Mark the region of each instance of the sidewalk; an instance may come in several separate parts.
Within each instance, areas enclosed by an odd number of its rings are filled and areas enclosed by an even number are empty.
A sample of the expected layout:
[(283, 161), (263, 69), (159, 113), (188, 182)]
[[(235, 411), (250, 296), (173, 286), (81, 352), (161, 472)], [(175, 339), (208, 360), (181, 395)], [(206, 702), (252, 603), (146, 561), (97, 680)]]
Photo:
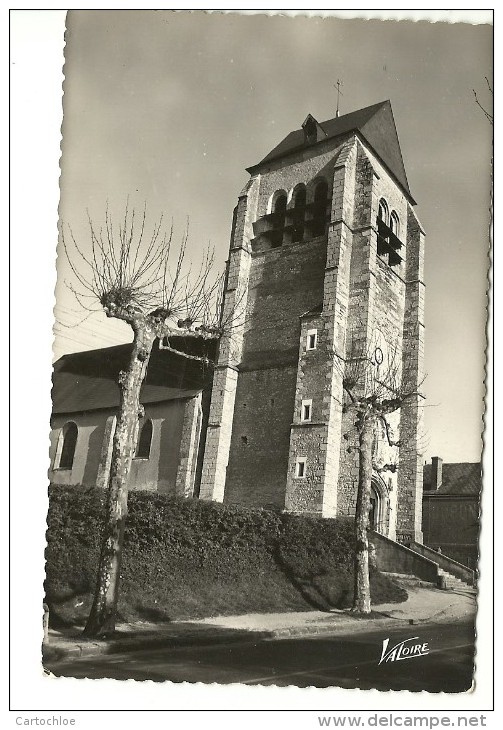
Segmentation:
[(476, 611), (476, 592), (470, 589), (463, 591), (440, 590), (413, 577), (400, 576), (400, 581), (408, 593), (408, 600), (400, 604), (393, 603), (373, 605), (371, 618), (353, 617), (349, 611), (334, 609), (330, 612), (314, 611), (289, 613), (253, 614), (213, 617), (186, 623), (230, 629), (272, 633), (276, 637), (340, 631), (346, 631), (351, 625), (360, 630), (373, 627), (378, 623), (387, 622), (415, 624), (432, 622), (453, 621), (474, 616)]
[(43, 645), (44, 662), (48, 662), (99, 654), (166, 647), (172, 648), (226, 643), (322, 634), (346, 633), (350, 630), (362, 631), (375, 629), (377, 625), (401, 624), (412, 624), (461, 620), (476, 615), (476, 595), (474, 590), (458, 591), (439, 590), (414, 578), (400, 576), (401, 580), (409, 595), (407, 601), (399, 604), (382, 604), (373, 606), (371, 617), (363, 618), (352, 616), (349, 611), (343, 610), (255, 614), (247, 614), (235, 616), (222, 616), (161, 624), (138, 623), (117, 625), (117, 636), (108, 640), (87, 640), (80, 637), (81, 629), (72, 629), (61, 631), (49, 630), (49, 641)]

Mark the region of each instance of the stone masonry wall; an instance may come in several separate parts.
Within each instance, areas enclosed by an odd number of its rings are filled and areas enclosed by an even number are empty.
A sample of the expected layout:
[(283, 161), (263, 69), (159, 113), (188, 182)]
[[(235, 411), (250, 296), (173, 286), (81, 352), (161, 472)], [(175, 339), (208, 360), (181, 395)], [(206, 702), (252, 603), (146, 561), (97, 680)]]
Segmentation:
[[(397, 376), (416, 382), (422, 369), (422, 334), (418, 332), (423, 296), (417, 273), (421, 243), (406, 196), (358, 135), (352, 135), (334, 149), (332, 140), (261, 167), (240, 196), (233, 227), (223, 316), (241, 303), (247, 316), (222, 340), (215, 374), (201, 484), (201, 497), (254, 506), (271, 506), (327, 516), (354, 513), (358, 468), (355, 451), (349, 452), (354, 413), (343, 414), (342, 372), (344, 359), (352, 353), (355, 343), (371, 354), (378, 345), (385, 353), (385, 359), (397, 363)], [(421, 491), (416, 457), (420, 426), (419, 403), (411, 403), (394, 417), (394, 436), (398, 437), (398, 421), (401, 414), (400, 476), (387, 478), (381, 490), (390, 509), (382, 518), (389, 534), (404, 540), (408, 534), (419, 535)], [(293, 243), (290, 234), (284, 233), (282, 245), (273, 249), (268, 234), (275, 195), (284, 190), (288, 208), (292, 207), (296, 185), (306, 185), (308, 210), (318, 179), (327, 179), (331, 201), (330, 221), (325, 237)], [(377, 216), (380, 197), (399, 215), (402, 263), (390, 267), (387, 254), (377, 254)], [(311, 352), (306, 349), (307, 332), (317, 329), (317, 348)], [(311, 401), (310, 419), (301, 418), (302, 401)], [(300, 478), (296, 471), (299, 459), (306, 464)]]
[(397, 512), (397, 525), (396, 532), (397, 540), (406, 543), (412, 540), (422, 543), (422, 520), (423, 440), (423, 410), (424, 400), (421, 393), (424, 375), (424, 232), (413, 210), (409, 206), (408, 215), (408, 225), (405, 311), (403, 327), (403, 383), (407, 391), (418, 394), (406, 400), (401, 410), (400, 439), (403, 445), (400, 449), (400, 466), (398, 475)]
[[(356, 159), (354, 138), (350, 138), (341, 149), (334, 166), (333, 189), (323, 288), (323, 309), (318, 318), (305, 317), (301, 332), (295, 408), (291, 434), (287, 484), (286, 507), (289, 511), (314, 513), (325, 516), (334, 516), (337, 511), (337, 492), (342, 396), (342, 384), (338, 354), (344, 350), (348, 299), (349, 267), (352, 240), (351, 229), (353, 210), (355, 166)], [(307, 332), (313, 328), (318, 328), (318, 344), (315, 352), (306, 351)], [(301, 418), (302, 401), (312, 399), (312, 415), (310, 424)], [(299, 476), (298, 460), (305, 460), (305, 471)]]
[(198, 452), (201, 431), (202, 417), (202, 392), (198, 395), (186, 401), (182, 429), (175, 489), (177, 496), (190, 497), (194, 494)]
[(214, 374), (212, 393), (206, 435), (199, 493), (200, 498), (218, 501), (223, 501), (224, 497), (227, 465), (229, 458), (236, 389), (238, 377), (237, 368), (242, 356), (243, 333), (247, 308), (248, 284), (251, 262), (251, 247), (250, 242), (253, 235), (252, 225), (255, 217), (260, 176), (250, 180), (240, 196), (234, 215), (223, 307), (222, 319), (225, 329), (225, 333), (220, 342), (218, 360)]
[[(325, 485), (325, 464), (327, 453), (326, 395), (328, 384), (325, 376), (327, 355), (324, 343), (323, 320), (320, 314), (304, 315), (301, 321), (299, 356), (296, 378), (294, 405), (289, 428), (289, 443), (290, 455), (287, 459), (288, 474), (287, 478), (286, 507), (289, 511), (322, 514)], [(295, 475), (297, 457), (307, 458), (306, 474), (301, 480)], [(307, 349), (308, 332), (316, 331), (317, 345), (315, 349)], [(311, 416), (309, 420), (303, 419), (303, 401), (311, 401)]]
[(306, 184), (308, 204), (313, 199), (315, 182), (323, 178), (330, 184), (329, 194), (332, 193), (331, 186), (333, 175), (334, 166), (340, 152), (342, 145), (334, 147), (333, 139), (323, 144), (318, 145), (315, 149), (307, 148), (289, 156), (287, 160), (279, 160), (271, 162), (268, 166), (263, 168), (260, 175), (261, 181), (255, 214), (257, 219), (271, 212), (271, 204), (274, 193), (281, 189), (287, 193), (288, 205), (291, 205), (294, 188), (301, 183)]
[(255, 506), (272, 505), (284, 507), (290, 428), (293, 416), (301, 315), (321, 302), (323, 294), (323, 278), (326, 244), (322, 237), (253, 255), (249, 279), (248, 306), (236, 395), (233, 426), (227, 473), (225, 501)]
[(286, 475), (288, 462), (288, 448), (295, 390), (296, 365), (240, 371), (237, 387), (230, 455), (226, 481), (225, 502), (250, 507), (274, 507), (280, 509), (284, 508)]
[[(401, 375), (402, 355), (402, 335), (405, 307), (405, 295), (406, 245), (399, 251), (405, 260), (398, 266), (389, 267), (386, 256), (377, 255), (377, 232), (376, 223), (379, 200), (384, 197), (390, 209), (397, 212), (400, 222), (400, 238), (405, 245), (407, 238), (407, 200), (393, 180), (368, 149), (359, 143), (358, 164), (356, 178), (354, 234), (351, 264), (351, 289), (349, 305), (348, 335), (357, 353), (371, 355), (377, 346), (384, 351), (384, 366), (389, 365), (388, 371), (395, 368), (399, 379)], [(354, 448), (356, 441), (353, 413), (350, 408), (343, 418), (343, 433), (347, 436), (341, 440), (338, 512), (351, 515), (355, 513), (358, 476), (358, 453)], [(392, 491), (388, 504), (393, 508), (384, 521), (388, 526), (388, 534), (394, 535), (397, 510), (396, 479), (394, 475), (386, 481)], [(398, 461), (398, 453), (395, 447), (394, 461)], [(345, 355), (350, 357), (350, 342)]]
[[(348, 305), (347, 336), (343, 355), (346, 359), (351, 356), (353, 348), (358, 352), (365, 352), (371, 329), (370, 319), (373, 311), (375, 293), (374, 288), (375, 278), (371, 272), (375, 271), (376, 245), (372, 239), (372, 222), (375, 195), (373, 194), (375, 171), (367, 155), (358, 142), (353, 225), (353, 244), (350, 268), (350, 289)], [(354, 425), (355, 415), (350, 408), (342, 417), (342, 437), (339, 444), (340, 456), (340, 468), (338, 486), (338, 514), (355, 515), (358, 478), (358, 453), (355, 449), (356, 437)]]
[[(248, 277), (246, 321), (244, 326), (232, 413), (232, 430), (225, 468), (225, 501), (260, 506), (264, 503), (284, 508), (289, 438), (293, 416), (301, 314), (321, 304), (323, 298), (324, 272), (326, 257), (326, 236), (313, 239), (307, 236), (303, 242), (295, 243), (285, 234), (282, 246), (268, 251), (259, 250), (252, 254)], [(286, 161), (274, 162), (262, 170), (257, 182), (257, 194), (252, 205), (248, 204), (249, 218), (251, 224), (270, 212), (274, 194), (281, 190), (286, 192), (289, 206), (293, 204), (292, 197), (294, 188), (301, 183), (306, 186), (308, 204), (312, 201), (316, 184), (322, 177), (328, 182), (330, 196), (334, 161), (339, 151), (328, 142), (314, 150), (304, 149)], [(251, 232), (246, 244), (253, 248)], [(222, 473), (223, 459), (218, 468)]]

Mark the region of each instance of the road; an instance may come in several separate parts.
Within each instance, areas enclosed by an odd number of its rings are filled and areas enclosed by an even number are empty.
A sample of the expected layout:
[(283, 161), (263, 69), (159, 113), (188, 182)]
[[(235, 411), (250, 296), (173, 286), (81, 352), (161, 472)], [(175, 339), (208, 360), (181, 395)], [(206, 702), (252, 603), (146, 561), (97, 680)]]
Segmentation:
[[(155, 681), (237, 683), (252, 685), (336, 687), (348, 688), (442, 692), (463, 692), (471, 688), (474, 652), (474, 630), (472, 622), (464, 622), (394, 627), (349, 634), (336, 634), (276, 639), (259, 639), (202, 646), (137, 649), (121, 653), (47, 663), (45, 667), (57, 676), (149, 680)], [(429, 654), (379, 664), (384, 639), (389, 638), (388, 649), (403, 640), (419, 636), (413, 643), (428, 643)]]

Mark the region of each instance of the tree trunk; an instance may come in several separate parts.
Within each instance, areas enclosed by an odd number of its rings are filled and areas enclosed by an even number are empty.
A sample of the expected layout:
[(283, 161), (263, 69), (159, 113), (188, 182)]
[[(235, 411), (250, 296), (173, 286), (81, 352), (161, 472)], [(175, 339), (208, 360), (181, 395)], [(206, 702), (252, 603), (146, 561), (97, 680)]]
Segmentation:
[(369, 573), (369, 555), (368, 532), (372, 470), (372, 450), (374, 426), (374, 417), (368, 413), (362, 417), (362, 425), (359, 435), (359, 470), (358, 489), (355, 520), (355, 534), (356, 540), (354, 570), (354, 595), (352, 611), (360, 613), (370, 613), (371, 607)]
[(129, 476), (137, 438), (138, 422), (140, 415), (140, 393), (155, 337), (151, 327), (145, 323), (134, 327), (133, 349), (127, 371), (121, 373), (119, 378), (120, 402), (116, 428), (114, 436), (107, 499), (106, 512), (94, 599), (90, 614), (84, 632), (84, 636), (95, 637), (109, 635), (115, 631), (115, 625), (125, 524), (126, 519)]

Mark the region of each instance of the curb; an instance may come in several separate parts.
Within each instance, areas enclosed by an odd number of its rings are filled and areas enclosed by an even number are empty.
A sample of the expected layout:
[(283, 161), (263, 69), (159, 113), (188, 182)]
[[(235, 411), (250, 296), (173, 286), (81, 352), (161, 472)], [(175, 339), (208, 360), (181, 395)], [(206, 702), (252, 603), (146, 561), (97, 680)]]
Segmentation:
[(388, 626), (392, 624), (417, 625), (431, 622), (445, 614), (455, 603), (427, 617), (413, 618), (382, 613), (377, 617), (367, 618), (345, 617), (335, 623), (329, 623), (328, 616), (326, 625), (300, 625), (267, 630), (244, 629), (224, 629), (178, 633), (161, 632), (131, 637), (124, 636), (111, 641), (84, 641), (65, 639), (42, 643), (42, 663), (62, 661), (67, 658), (80, 658), (119, 653), (127, 651), (166, 647), (173, 649), (228, 644), (251, 640), (282, 639), (305, 636), (318, 636), (346, 632), (352, 627), (362, 630), (380, 626)]
[(107, 653), (108, 646), (100, 643), (86, 644), (72, 644), (68, 646), (64, 646), (47, 642), (42, 643), (42, 661), (44, 665), (47, 662), (60, 661), (68, 657), (92, 656)]
[[(356, 625), (366, 628), (375, 624), (387, 623), (393, 618), (383, 615), (382, 619), (378, 618), (363, 619), (359, 618), (348, 618), (335, 624), (311, 626), (303, 626), (285, 627), (267, 630), (243, 629), (238, 630), (232, 629), (204, 634), (200, 633), (171, 635), (164, 634), (130, 638), (124, 637), (110, 643), (104, 641), (89, 641), (74, 643), (69, 640), (52, 643), (43, 643), (42, 648), (43, 663), (61, 661), (67, 658), (80, 658), (119, 653), (136, 649), (147, 649), (154, 646), (158, 648), (165, 646), (173, 649), (198, 646), (208, 646), (214, 644), (230, 644), (240, 642), (244, 640), (260, 640), (301, 636), (334, 634)], [(407, 619), (397, 619), (406, 623)]]
[(274, 638), (286, 638), (290, 636), (322, 635), (327, 634), (347, 633), (349, 628), (359, 626), (361, 630), (373, 627), (387, 626), (395, 622), (400, 622), (405, 624), (416, 623), (416, 619), (410, 619), (402, 617), (395, 617), (385, 614), (381, 614), (381, 616), (367, 619), (361, 618), (356, 618), (345, 620), (336, 624), (321, 626), (309, 626), (289, 627), (273, 630), (272, 631)]
[(150, 634), (128, 638), (124, 637), (109, 642), (105, 641), (95, 641), (73, 642), (67, 639), (46, 642), (42, 643), (42, 663), (62, 661), (67, 658), (80, 658), (119, 653), (129, 651), (168, 647), (173, 649), (205, 646), (236, 643), (253, 637), (259, 640), (273, 637), (273, 631), (256, 631), (243, 629), (239, 631), (233, 630), (219, 630), (218, 632), (175, 634), (159, 633), (155, 635)]

